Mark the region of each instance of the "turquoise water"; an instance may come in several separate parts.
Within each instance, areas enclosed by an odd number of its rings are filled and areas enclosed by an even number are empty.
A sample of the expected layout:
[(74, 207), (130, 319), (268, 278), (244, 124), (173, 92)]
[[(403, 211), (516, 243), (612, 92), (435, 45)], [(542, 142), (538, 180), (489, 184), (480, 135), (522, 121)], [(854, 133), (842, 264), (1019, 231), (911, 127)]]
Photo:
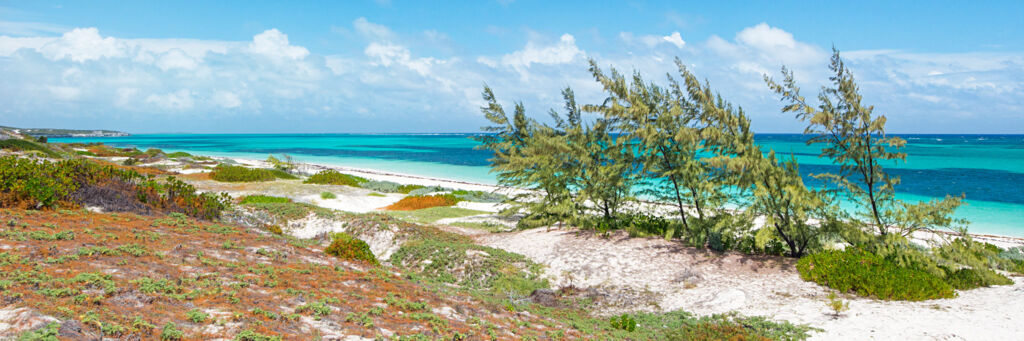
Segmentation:
[[(473, 149), (478, 144), (467, 134), (401, 135), (298, 134), (294, 135), (139, 135), (111, 138), (53, 138), (53, 142), (101, 142), (115, 146), (134, 146), (140, 148), (159, 148), (169, 152), (178, 151), (217, 156), (265, 159), (268, 154), (287, 153), (299, 161), (380, 170), (391, 172), (482, 183), (495, 184), (495, 179), (488, 167), (489, 152)], [(951, 194), (966, 194), (968, 204), (957, 211), (958, 215), (971, 221), (971, 232), (1024, 236), (1024, 154), (1024, 135), (902, 135), (909, 142), (904, 150), (908, 155), (906, 163), (885, 165), (891, 174), (902, 177), (902, 184), (897, 187), (900, 199), (925, 200)], [(804, 173), (838, 172), (828, 159), (818, 158), (819, 147), (806, 145), (804, 136), (796, 134), (758, 134), (758, 143), (779, 153), (796, 156)], [(809, 183), (816, 184), (816, 180), (808, 179)]]

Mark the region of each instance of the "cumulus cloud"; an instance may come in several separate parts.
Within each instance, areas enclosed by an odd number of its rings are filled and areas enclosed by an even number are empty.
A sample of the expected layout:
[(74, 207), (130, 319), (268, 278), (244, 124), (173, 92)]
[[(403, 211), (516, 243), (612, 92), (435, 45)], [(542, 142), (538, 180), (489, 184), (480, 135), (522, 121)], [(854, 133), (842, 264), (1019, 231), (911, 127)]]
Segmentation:
[(249, 45), (249, 51), (254, 54), (260, 55), (279, 60), (300, 60), (309, 55), (309, 51), (304, 47), (290, 45), (287, 35), (276, 29), (271, 29), (254, 36), (253, 40)]
[[(151, 131), (275, 131), (282, 128), (297, 131), (473, 131), (484, 123), (479, 113), (481, 84), (491, 85), (502, 100), (526, 102), (529, 112), (542, 120), (548, 108), (561, 108), (560, 88), (572, 86), (581, 102), (602, 101), (603, 93), (587, 71), (586, 59), (593, 58), (603, 67), (612, 66), (624, 72), (638, 71), (657, 82), (666, 73), (676, 73), (672, 58), (677, 57), (731, 101), (743, 106), (754, 120), (755, 129), (763, 131), (799, 131), (799, 123), (779, 113), (779, 103), (760, 80), (763, 74), (775, 75), (783, 63), (793, 69), (810, 99), (815, 89), (827, 81), (828, 48), (807, 43), (782, 28), (765, 23), (753, 25), (725, 38), (714, 36), (701, 40), (676, 33), (641, 35), (626, 32), (593, 48), (569, 34), (554, 35), (528, 34), (526, 44), (482, 56), (456, 47), (436, 55), (437, 49), (417, 43), (426, 40), (458, 44), (442, 32), (423, 30), (405, 36), (360, 17), (347, 28), (362, 38), (345, 41), (355, 46), (326, 57), (290, 42), (286, 33), (273, 28), (239, 41), (180, 39), (126, 39), (102, 35), (97, 28), (75, 28), (52, 37), (0, 37), (0, 105), (9, 119), (72, 122), (77, 119), (112, 117), (135, 117), (141, 129)], [(926, 54), (892, 50), (844, 51), (844, 56), (863, 88), (866, 100), (888, 116), (892, 131), (921, 131), (922, 121), (954, 127), (967, 118), (999, 127), (1023, 126), (1024, 55), (1017, 53)], [(241, 113), (248, 115), (245, 124), (229, 124)], [(281, 117), (293, 118), (287, 127), (280, 125)], [(512, 39), (510, 31), (497, 39)], [(110, 124), (132, 121), (110, 119)]]

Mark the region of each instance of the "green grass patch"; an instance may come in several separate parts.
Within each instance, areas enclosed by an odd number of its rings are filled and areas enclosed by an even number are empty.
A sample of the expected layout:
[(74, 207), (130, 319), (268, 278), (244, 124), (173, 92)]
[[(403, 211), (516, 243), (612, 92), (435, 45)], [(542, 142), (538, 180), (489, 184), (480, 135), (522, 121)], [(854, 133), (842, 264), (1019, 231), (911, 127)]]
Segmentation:
[(167, 154), (166, 153), (166, 157), (169, 158), (191, 157), (193, 156), (192, 154), (185, 152), (175, 152)]
[(439, 207), (433, 207), (409, 211), (387, 211), (386, 213), (400, 219), (416, 223), (427, 224), (436, 222), (438, 220), (448, 218), (456, 218), (483, 214), (487, 214), (488, 212), (449, 206), (443, 206)]
[(547, 280), (541, 278), (542, 267), (521, 255), (498, 249), (477, 245), (467, 238), (450, 235), (441, 235), (442, 238), (432, 238), (409, 241), (393, 254), (390, 260), (392, 264), (412, 269), (431, 281), (454, 284), (473, 289), (483, 289), (495, 294), (514, 293), (520, 295), (528, 295), (534, 290), (549, 287)]
[(286, 172), (274, 169), (251, 168), (220, 164), (210, 173), (210, 177), (214, 180), (224, 182), (253, 182), (272, 181), (278, 179), (298, 179), (297, 177)]
[(337, 197), (334, 193), (328, 192), (322, 192), (320, 195), (321, 199), (326, 199), (324, 200), (332, 199), (336, 199)]
[(240, 204), (251, 204), (274, 203), (289, 203), (293, 201), (290, 198), (273, 196), (263, 195), (249, 195), (241, 198)]
[(301, 219), (307, 217), (311, 212), (322, 218), (331, 218), (336, 216), (336, 211), (320, 207), (304, 203), (286, 202), (288, 203), (258, 203), (246, 204), (245, 206), (264, 211), (279, 218), (286, 220), (292, 220)]
[(887, 300), (899, 300), (916, 301), (941, 298), (951, 298), (955, 296), (954, 288), (942, 278), (923, 270), (900, 266), (880, 256), (855, 248), (849, 248), (842, 251), (827, 251), (802, 257), (796, 265), (801, 278), (847, 293), (854, 293), (861, 296), (872, 297)]
[(386, 197), (386, 195), (380, 193), (374, 192), (370, 192), (372, 193), (367, 194), (367, 196), (378, 197)]

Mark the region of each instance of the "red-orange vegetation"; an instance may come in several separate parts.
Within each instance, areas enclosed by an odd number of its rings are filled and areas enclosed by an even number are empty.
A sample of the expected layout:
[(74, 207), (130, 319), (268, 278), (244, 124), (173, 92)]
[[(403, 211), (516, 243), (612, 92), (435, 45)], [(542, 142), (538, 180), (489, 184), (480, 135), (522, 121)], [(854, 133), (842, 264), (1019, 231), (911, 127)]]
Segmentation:
[(411, 210), (415, 210), (433, 207), (450, 206), (457, 204), (458, 200), (454, 195), (448, 194), (442, 195), (420, 196), (408, 196), (391, 205), (384, 207), (385, 210), (407, 211)]

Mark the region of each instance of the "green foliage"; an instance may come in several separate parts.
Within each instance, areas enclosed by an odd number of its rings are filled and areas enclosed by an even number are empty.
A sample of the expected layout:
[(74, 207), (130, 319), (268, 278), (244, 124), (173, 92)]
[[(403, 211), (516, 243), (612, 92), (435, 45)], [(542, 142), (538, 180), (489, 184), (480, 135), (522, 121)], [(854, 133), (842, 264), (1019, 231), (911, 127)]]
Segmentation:
[(198, 309), (193, 309), (186, 312), (186, 316), (188, 320), (194, 323), (202, 323), (206, 321), (210, 316), (202, 311)]
[(628, 332), (632, 332), (636, 330), (637, 324), (635, 320), (627, 314), (623, 314), (619, 316), (615, 316), (611, 317), (610, 321), (611, 327), (617, 329), (624, 330)]
[(289, 203), (293, 201), (290, 198), (265, 195), (247, 195), (241, 199), (240, 204), (253, 204), (276, 203)]
[(62, 157), (60, 153), (48, 147), (37, 142), (27, 140), (13, 139), (0, 140), (0, 149), (6, 149), (16, 151), (37, 151), (50, 158), (60, 158)]
[(336, 199), (337, 197), (334, 193), (328, 192), (322, 192), (320, 195), (321, 199), (326, 199), (324, 200), (331, 199)]
[(280, 159), (271, 155), (269, 155), (266, 161), (272, 165), (274, 169), (279, 170), (285, 172), (289, 172), (295, 168), (295, 163), (292, 158), (292, 157), (286, 154), (282, 154)]
[(18, 337), (17, 341), (55, 341), (59, 340), (59, 324), (50, 322), (45, 326), (39, 329), (27, 332)]
[(311, 184), (342, 185), (354, 187), (360, 187), (360, 185), (369, 181), (367, 179), (339, 172), (335, 170), (330, 169), (324, 170), (317, 173), (305, 180), (304, 183)]
[(448, 206), (434, 207), (408, 211), (388, 211), (387, 214), (409, 221), (416, 223), (427, 224), (433, 223), (441, 219), (465, 217), (475, 215), (486, 214), (487, 212)]
[(236, 335), (233, 340), (236, 341), (279, 341), (283, 339), (279, 336), (269, 336), (257, 333), (257, 332), (247, 329)]
[[(905, 161), (906, 154), (899, 151), (906, 143), (904, 139), (885, 135), (886, 116), (874, 113), (874, 106), (862, 104), (862, 97), (853, 76), (842, 60), (838, 50), (834, 50), (830, 66), (833, 73), (831, 87), (824, 87), (818, 96), (819, 103), (817, 107), (810, 105), (800, 93), (792, 72), (783, 67), (782, 72), (784, 78), (781, 85), (765, 75), (765, 80), (771, 89), (787, 103), (782, 111), (796, 113), (797, 118), (808, 123), (804, 133), (812, 136), (808, 144), (823, 144), (821, 156), (829, 158), (840, 167), (839, 174), (824, 173), (817, 176), (831, 181), (858, 206), (852, 217), (859, 220), (862, 228), (882, 236), (892, 232), (906, 236), (921, 228), (958, 228), (967, 222), (950, 217), (964, 197), (949, 197), (918, 203), (908, 203), (895, 199), (895, 187), (900, 181), (899, 177), (890, 177), (881, 164)], [(859, 245), (863, 240), (852, 240)]]
[(370, 249), (367, 243), (348, 234), (343, 232), (339, 232), (332, 234), (332, 242), (328, 247), (324, 249), (324, 253), (346, 260), (364, 261), (376, 265), (378, 261)]
[(276, 169), (248, 168), (246, 167), (221, 164), (214, 168), (210, 175), (213, 180), (224, 182), (253, 182), (272, 181), (278, 179), (297, 179), (297, 177), (286, 172)]
[[(100, 165), (84, 159), (74, 159), (54, 162), (8, 157), (0, 157), (0, 194), (6, 194), (6, 198), (0, 196), (0, 206), (15, 205), (19, 203), (27, 203), (34, 208), (66, 206), (72, 207), (85, 200), (99, 200), (103, 203), (114, 205), (113, 209), (134, 208), (142, 205), (171, 212), (180, 212), (200, 219), (215, 219), (231, 204), (226, 194), (199, 193), (194, 187), (173, 177), (166, 178), (161, 182), (150, 176), (144, 176), (135, 171)], [(77, 192), (83, 192), (91, 195), (73, 196)]]
[(194, 156), (189, 153), (185, 152), (174, 152), (172, 153), (166, 154), (166, 157), (172, 159), (186, 157), (190, 157)]
[(482, 191), (455, 190), (450, 193), (454, 195), (461, 201), (488, 203), (500, 203), (508, 199), (504, 194)]
[(163, 326), (160, 336), (160, 339), (164, 341), (174, 341), (181, 340), (184, 336), (184, 332), (178, 329), (177, 325), (172, 322), (169, 322)]
[(390, 262), (396, 266), (401, 265), (417, 271), (420, 275), (440, 283), (454, 284), (475, 289), (483, 289), (495, 294), (513, 293), (519, 295), (528, 295), (534, 290), (548, 287), (547, 281), (541, 278), (542, 270), (541, 266), (530, 261), (521, 255), (507, 252), (503, 250), (477, 245), (461, 236), (436, 236), (408, 241), (392, 255)]
[(760, 157), (761, 152), (753, 153), (750, 157), (754, 166), (749, 173), (753, 189), (753, 199), (750, 208), (751, 212), (765, 217), (765, 226), (772, 231), (774, 235), (784, 241), (789, 249), (788, 256), (793, 257), (800, 257), (808, 251), (813, 251), (820, 248), (822, 236), (839, 229), (842, 224), (834, 214), (839, 207), (831, 202), (832, 197), (824, 190), (813, 190), (806, 187), (799, 172), (797, 162), (792, 158), (781, 163), (776, 160), (774, 151), (769, 151), (766, 157)]
[(827, 298), (828, 299), (827, 304), (828, 308), (832, 310), (834, 318), (838, 318), (843, 312), (849, 310), (849, 303), (844, 301), (834, 292), (830, 292)]
[(988, 269), (981, 269), (963, 268), (955, 270), (951, 270), (946, 268), (947, 275), (946, 280), (954, 289), (963, 290), (971, 289), (979, 287), (986, 287), (994, 285), (1010, 285), (1014, 282), (1007, 277)]
[(796, 265), (802, 279), (830, 287), (844, 293), (855, 293), (861, 296), (873, 297), (888, 300), (903, 300), (916, 301), (940, 298), (951, 298), (955, 296), (952, 286), (944, 281), (942, 277), (918, 268), (899, 265), (878, 255), (854, 248), (841, 251), (826, 251), (802, 257)]

